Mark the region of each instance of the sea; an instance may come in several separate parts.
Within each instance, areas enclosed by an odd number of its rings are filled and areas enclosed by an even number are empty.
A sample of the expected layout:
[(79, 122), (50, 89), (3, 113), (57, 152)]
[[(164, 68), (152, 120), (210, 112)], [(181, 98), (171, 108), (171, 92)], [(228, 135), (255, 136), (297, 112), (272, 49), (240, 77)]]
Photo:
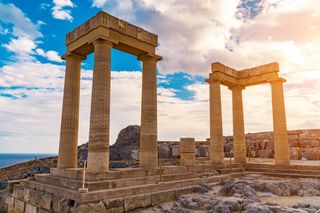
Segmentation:
[(33, 160), (36, 158), (44, 158), (58, 155), (56, 154), (52, 154), (26, 153), (0, 153), (0, 168), (1, 168), (13, 165), (27, 161)]

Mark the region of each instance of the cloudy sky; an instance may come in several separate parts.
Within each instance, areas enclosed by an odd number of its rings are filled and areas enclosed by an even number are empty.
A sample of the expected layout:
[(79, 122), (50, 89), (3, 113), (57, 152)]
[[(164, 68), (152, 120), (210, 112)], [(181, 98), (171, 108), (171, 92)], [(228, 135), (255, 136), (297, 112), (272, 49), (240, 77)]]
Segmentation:
[[(285, 86), (288, 128), (292, 129), (319, 128), (320, 114), (320, 0), (142, 0), (39, 0), (35, 1), (7, 0), (0, 0), (0, 152), (17, 152), (56, 153), (58, 149), (65, 64), (59, 57), (65, 53), (65, 34), (84, 22), (101, 10), (140, 26), (159, 35), (159, 45), (157, 52), (165, 58), (158, 65), (158, 140), (177, 140), (182, 136), (194, 137), (199, 140), (205, 140), (209, 135), (209, 118), (208, 85), (203, 81), (208, 77), (211, 63), (217, 61), (238, 69), (246, 68), (276, 61), (280, 63), (281, 73), (288, 81)], [(112, 52), (111, 127), (111, 143), (115, 142), (118, 132), (128, 124), (140, 124), (141, 74), (141, 63), (133, 56), (114, 50)], [(272, 116), (270, 84), (247, 88), (244, 92), (244, 100), (246, 132), (272, 131)], [(82, 65), (79, 144), (88, 141), (93, 54)], [(222, 86), (224, 135), (232, 135), (231, 91)]]

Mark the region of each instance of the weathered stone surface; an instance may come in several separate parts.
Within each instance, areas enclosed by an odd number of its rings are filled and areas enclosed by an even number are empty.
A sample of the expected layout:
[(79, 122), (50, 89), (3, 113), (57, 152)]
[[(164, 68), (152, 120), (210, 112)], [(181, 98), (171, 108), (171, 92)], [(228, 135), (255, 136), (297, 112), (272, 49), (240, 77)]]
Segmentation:
[(21, 201), (22, 200), (15, 199), (14, 207), (17, 209), (21, 210), (23, 212), (25, 209), (25, 202)]
[(173, 200), (174, 200), (175, 195), (174, 190), (166, 190), (168, 191), (164, 191), (156, 192), (151, 194), (151, 204), (154, 205), (166, 202)]
[(44, 209), (40, 209), (39, 208), (38, 213), (50, 213), (50, 211)]
[(29, 204), (27, 203), (25, 207), (25, 213), (37, 213), (37, 207)]
[(14, 206), (14, 197), (10, 196), (6, 196), (5, 200), (5, 204), (12, 206)]
[(37, 203), (41, 205), (39, 206), (47, 210), (51, 210), (52, 208), (52, 201), (53, 197), (52, 195), (47, 193), (43, 193), (43, 194), (40, 199), (40, 203)]
[(192, 193), (194, 192), (194, 187), (186, 187), (188, 188), (184, 188), (176, 189), (174, 192), (175, 199), (176, 198), (178, 198), (182, 195)]
[(151, 194), (144, 194), (140, 195), (136, 195), (127, 197), (124, 198), (124, 205), (125, 211), (129, 211), (134, 209), (139, 208), (147, 207), (151, 205)]
[(116, 199), (104, 200), (104, 203), (107, 209), (117, 207), (122, 207), (124, 204), (124, 198), (118, 198)]
[(24, 200), (24, 191), (23, 187), (19, 186), (20, 185), (15, 185), (13, 190), (13, 194), (14, 198), (22, 200)]

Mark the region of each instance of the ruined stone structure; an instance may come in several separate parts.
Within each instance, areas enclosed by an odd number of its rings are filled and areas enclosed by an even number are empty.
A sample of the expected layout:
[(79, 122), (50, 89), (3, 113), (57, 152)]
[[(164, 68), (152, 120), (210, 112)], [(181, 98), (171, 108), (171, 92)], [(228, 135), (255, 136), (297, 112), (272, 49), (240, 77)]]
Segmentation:
[[(241, 71), (237, 71), (219, 63), (212, 63), (212, 72), (208, 81), (210, 88), (210, 163), (195, 158), (198, 145), (193, 138), (181, 138), (180, 147), (171, 152), (180, 152), (180, 165), (158, 165), (157, 126), (157, 96), (156, 63), (162, 58), (156, 54), (157, 36), (138, 27), (103, 12), (99, 13), (85, 23), (68, 34), (66, 39), (67, 51), (63, 57), (66, 61), (66, 68), (58, 162), (57, 168), (52, 168), (49, 174), (39, 174), (11, 185), (10, 194), (5, 200), (8, 212), (38, 213), (43, 212), (76, 213), (99, 212), (127, 212), (138, 208), (142, 208), (177, 199), (183, 194), (203, 191), (203, 185), (212, 184), (235, 177), (242, 176), (248, 171), (272, 175), (287, 175), (291, 173), (292, 177), (311, 177), (307, 174), (311, 171), (313, 176), (320, 176), (318, 167), (295, 165), (290, 166), (288, 142), (284, 104), (283, 84), (285, 80), (278, 75), (279, 66), (275, 63)], [(109, 169), (110, 75), (111, 47), (137, 56), (143, 63), (139, 168)], [(263, 83), (271, 83), (272, 93), (274, 128), (275, 165), (263, 165), (246, 162), (246, 152), (242, 98), (242, 90), (246, 87)], [(77, 168), (77, 155), (81, 62), (94, 51), (94, 60), (89, 138), (87, 167)], [(233, 93), (234, 147), (235, 162), (224, 162), (224, 148), (222, 130), (221, 99), (220, 88), (221, 84), (229, 87)], [(199, 143), (206, 145), (205, 141)]]
[(157, 46), (157, 35), (151, 33), (131, 24), (102, 12), (100, 12), (94, 17), (73, 31), (67, 34), (66, 40), (67, 52), (63, 57), (66, 61), (66, 69), (63, 102), (58, 164), (58, 169), (73, 168), (77, 168), (77, 154), (79, 111), (80, 83), (80, 74), (81, 62), (85, 59), (88, 54), (94, 52), (94, 61), (90, 126), (89, 139), (88, 172), (97, 172), (108, 171), (109, 167), (109, 141), (110, 95), (110, 85), (111, 47), (134, 55), (143, 63), (141, 121), (140, 167), (144, 168), (153, 169), (157, 168), (157, 95), (156, 62), (163, 59), (154, 52)]
[(210, 131), (211, 157), (211, 163), (222, 164), (224, 155), (223, 144), (222, 114), (221, 109), (221, 98), (220, 85), (226, 85), (232, 92), (233, 126), (233, 140), (234, 158), (236, 163), (246, 163), (246, 147), (244, 123), (242, 91), (246, 88), (245, 87), (268, 83), (271, 84), (272, 92), (273, 123), (274, 125), (274, 140), (275, 162), (278, 165), (290, 165), (290, 160), (285, 109), (283, 84), (286, 80), (279, 76), (279, 67), (278, 63), (273, 63), (238, 71), (232, 68), (226, 66), (217, 62), (212, 64), (212, 71), (207, 81), (210, 85)]

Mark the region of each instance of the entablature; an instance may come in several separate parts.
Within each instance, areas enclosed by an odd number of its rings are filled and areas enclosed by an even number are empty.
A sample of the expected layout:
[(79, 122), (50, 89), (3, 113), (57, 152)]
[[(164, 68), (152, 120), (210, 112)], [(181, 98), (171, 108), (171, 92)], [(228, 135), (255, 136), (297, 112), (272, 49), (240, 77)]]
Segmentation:
[(212, 71), (209, 75), (209, 79), (206, 81), (208, 82), (217, 80), (221, 82), (221, 84), (227, 86), (227, 87), (240, 86), (244, 87), (256, 85), (268, 83), (271, 81), (281, 78), (279, 75), (279, 64), (276, 62), (255, 67), (247, 69), (240, 70), (238, 71), (219, 62), (214, 62), (216, 63), (212, 63)]

